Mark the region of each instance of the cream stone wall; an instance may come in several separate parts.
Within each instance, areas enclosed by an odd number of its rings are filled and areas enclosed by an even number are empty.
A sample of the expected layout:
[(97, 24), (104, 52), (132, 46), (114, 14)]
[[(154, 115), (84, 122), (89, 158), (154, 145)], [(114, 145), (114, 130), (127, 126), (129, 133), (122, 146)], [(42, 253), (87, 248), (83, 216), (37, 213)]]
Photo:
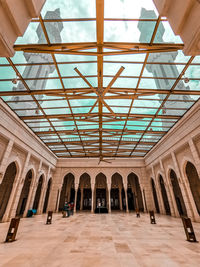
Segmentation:
[(200, 149), (199, 145), (200, 141), (200, 101), (198, 101), (185, 115), (168, 133), (147, 155), (145, 158), (145, 165), (147, 169), (148, 177), (149, 182), (152, 177), (156, 185), (156, 189), (160, 205), (161, 213), (165, 213), (162, 200), (161, 191), (158, 179), (160, 174), (162, 175), (166, 189), (172, 215), (177, 217), (179, 216), (171, 182), (169, 173), (171, 169), (176, 173), (181, 191), (187, 211), (188, 216), (192, 218), (195, 221), (200, 221), (200, 217), (197, 211), (193, 196), (191, 191), (190, 186), (186, 172), (185, 168), (188, 161), (192, 163), (196, 168), (197, 172), (200, 178)]
[[(178, 217), (179, 213), (177, 207), (169, 174), (171, 169), (175, 171), (188, 214), (194, 221), (200, 221), (199, 215), (195, 204), (186, 172), (185, 167), (189, 160), (196, 168), (199, 175), (200, 173), (200, 100), (185, 115), (166, 135), (144, 158), (130, 158), (126, 159), (122, 158), (117, 158), (110, 163), (102, 162), (99, 165), (99, 159), (90, 159), (86, 158), (80, 159), (58, 159), (6, 105), (3, 101), (0, 101), (0, 115), (2, 119), (0, 126), (0, 183), (1, 183), (7, 167), (10, 163), (15, 162), (17, 167), (17, 172), (5, 214), (2, 221), (8, 221), (11, 217), (15, 216), (17, 207), (21, 192), (27, 172), (31, 169), (33, 178), (32, 179), (24, 216), (27, 214), (28, 209), (32, 208), (40, 176), (43, 175), (44, 180), (37, 214), (42, 213), (48, 182), (51, 177), (52, 182), (47, 210), (58, 211), (58, 207), (62, 185), (65, 175), (69, 173), (73, 173), (75, 180), (75, 190), (78, 190), (81, 174), (86, 173), (90, 176), (92, 193), (94, 194), (95, 182), (95, 178), (101, 172), (106, 176), (107, 182), (107, 188), (111, 189), (111, 177), (116, 173), (121, 174), (124, 189), (127, 190), (127, 178), (130, 173), (135, 173), (138, 177), (141, 189), (144, 207), (144, 211), (155, 209), (151, 183), (151, 178), (154, 180), (159, 204), (160, 212), (165, 215), (165, 210), (158, 176), (162, 175), (171, 211), (172, 216)], [(93, 194), (92, 209), (92, 213), (94, 210), (94, 196)], [(126, 195), (126, 204), (127, 202), (127, 193)]]
[(53, 175), (57, 162), (57, 158), (40, 140), (9, 108), (1, 99), (0, 102), (0, 115), (1, 119), (0, 126), (0, 182), (1, 183), (7, 167), (10, 163), (15, 162), (17, 169), (17, 173), (14, 181), (11, 195), (2, 221), (8, 221), (10, 218), (15, 216), (18, 203), (26, 175), (29, 170), (32, 170), (32, 180), (24, 216), (27, 214), (28, 209), (32, 208), (39, 177), (43, 174), (44, 178), (38, 211), (37, 212), (38, 214), (42, 213), (42, 209), (44, 204), (44, 200), (48, 181)]
[[(126, 191), (127, 187), (127, 178), (130, 173), (134, 173), (138, 176), (143, 198), (144, 209), (152, 209), (152, 198), (150, 185), (146, 177), (146, 171), (143, 158), (140, 159), (117, 159), (109, 163), (101, 162), (98, 166), (99, 159), (58, 159), (56, 171), (54, 177), (50, 199), (49, 208), (55, 211), (59, 210), (58, 209), (58, 205), (55, 204), (59, 202), (60, 196), (58, 193), (60, 194), (63, 182), (64, 177), (69, 173), (73, 174), (75, 178), (75, 188), (77, 191), (79, 184), (80, 180), (80, 176), (85, 173), (89, 174), (91, 181), (91, 188), (94, 189), (95, 179), (98, 174), (102, 173), (106, 176), (107, 182), (107, 187), (111, 189), (111, 182), (112, 176), (116, 173), (120, 174), (122, 178), (123, 186)], [(143, 190), (145, 190), (145, 194), (147, 206), (146, 208), (145, 204)]]

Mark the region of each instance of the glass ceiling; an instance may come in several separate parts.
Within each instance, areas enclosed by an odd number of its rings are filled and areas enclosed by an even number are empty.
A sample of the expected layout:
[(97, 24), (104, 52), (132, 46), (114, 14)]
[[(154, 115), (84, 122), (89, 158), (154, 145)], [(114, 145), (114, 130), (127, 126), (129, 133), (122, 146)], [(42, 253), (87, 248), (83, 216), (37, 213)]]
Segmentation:
[(183, 44), (179, 36), (175, 36), (166, 18), (160, 17), (152, 1), (148, 0), (133, 1), (129, 0), (47, 0), (42, 10), (40, 17), (32, 20), (23, 37), (19, 37), (14, 46), (16, 53), (13, 58), (0, 58), (0, 96), (11, 108), (58, 157), (97, 157), (101, 159), (105, 157), (144, 157), (151, 149), (185, 113), (198, 99), (200, 95), (200, 58), (184, 56), (182, 51)]

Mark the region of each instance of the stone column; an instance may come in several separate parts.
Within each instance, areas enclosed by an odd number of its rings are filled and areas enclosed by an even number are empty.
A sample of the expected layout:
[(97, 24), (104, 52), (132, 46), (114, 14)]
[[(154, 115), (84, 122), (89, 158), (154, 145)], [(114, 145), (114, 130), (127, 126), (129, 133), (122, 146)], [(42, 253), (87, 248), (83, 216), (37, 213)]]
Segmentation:
[[(188, 214), (188, 205), (189, 204), (185, 202), (189, 202), (186, 199), (186, 197), (182, 184), (180, 177), (180, 171), (178, 166), (176, 157), (174, 152), (171, 152), (171, 156), (173, 161), (174, 166), (176, 175), (177, 177), (178, 183), (181, 191), (182, 197), (183, 195), (183, 200), (185, 204), (185, 205), (188, 215), (190, 212)], [(178, 210), (176, 203), (175, 197), (173, 192), (173, 197), (175, 204), (176, 208), (175, 212), (176, 212), (178, 218), (180, 216)], [(172, 185), (171, 180), (169, 177), (170, 181), (171, 186)], [(173, 191), (173, 186), (172, 189)]]
[(141, 188), (141, 191), (143, 200), (144, 212), (148, 212), (148, 209), (146, 200), (145, 189), (143, 188)]
[(150, 210), (154, 209), (154, 201), (153, 197), (152, 190), (150, 182), (150, 176), (151, 175), (147, 174), (146, 168), (142, 167), (144, 168), (141, 168), (141, 178), (142, 178), (140, 183), (141, 185), (142, 194), (143, 198), (144, 207), (144, 211), (147, 212)]
[(184, 181), (184, 180), (181, 174), (178, 163), (176, 157), (175, 153), (173, 152), (171, 152), (171, 154), (173, 161), (176, 173), (180, 188), (182, 194), (186, 209), (188, 217), (192, 218), (194, 221), (194, 213), (191, 207), (188, 194), (187, 191)]
[(55, 212), (58, 212), (59, 208), (60, 197), (61, 189), (63, 184), (62, 169), (63, 168), (57, 168), (53, 175), (52, 179), (52, 183), (50, 192), (48, 206), (48, 210), (51, 210)]
[(30, 207), (32, 210), (32, 208), (34, 201), (35, 196), (38, 184), (38, 183), (40, 176), (42, 165), (42, 161), (41, 159), (38, 169), (38, 173), (37, 171), (35, 182), (33, 188), (34, 186), (33, 191), (32, 197), (31, 200)]
[(43, 184), (40, 197), (38, 208), (37, 214), (42, 214), (43, 210), (43, 208), (45, 197), (48, 184), (47, 183), (43, 183)]
[[(200, 218), (196, 207), (195, 203), (190, 187), (189, 181), (187, 176), (184, 170), (180, 168), (179, 164), (176, 158), (175, 154), (174, 153), (173, 159), (176, 164), (178, 172), (178, 174), (183, 178), (180, 178), (181, 183), (180, 184), (181, 189), (182, 193), (185, 203), (188, 217), (190, 217), (193, 221), (200, 222)], [(193, 147), (195, 152), (196, 147), (195, 149), (193, 146), (194, 144), (192, 140), (190, 140), (191, 152)]]
[(111, 213), (111, 203), (110, 198), (111, 184), (109, 183), (107, 184), (108, 194), (108, 203), (107, 204), (108, 208), (108, 212)]
[(81, 194), (80, 207), (80, 211), (84, 210), (83, 209), (83, 190), (85, 189), (81, 188)]
[(24, 185), (25, 180), (27, 172), (28, 172), (28, 164), (30, 160), (30, 155), (31, 157), (30, 151), (27, 155), (23, 170), (20, 178), (19, 179), (16, 191), (16, 195), (13, 200), (12, 206), (10, 212), (10, 216), (9, 216), (10, 218), (15, 217), (17, 208), (19, 201), (22, 189)]
[(94, 206), (95, 196), (95, 185), (93, 182), (91, 185), (91, 213), (94, 213), (94, 208), (95, 204)]
[[(199, 222), (200, 222), (200, 217), (196, 207), (196, 205), (191, 191), (189, 182), (187, 178), (182, 180), (184, 181), (183, 182), (185, 190), (187, 193), (190, 207), (192, 207), (188, 210), (191, 210), (191, 217), (194, 221)], [(189, 217), (189, 214), (188, 215)]]
[(77, 200), (78, 186), (80, 186), (76, 183), (75, 184), (75, 189), (74, 187), (75, 191), (74, 206), (74, 213), (76, 213), (76, 208)]
[(123, 188), (119, 187), (119, 198), (120, 210), (122, 211), (123, 210), (122, 203), (122, 189)]
[(155, 186), (157, 194), (158, 200), (160, 211), (161, 214), (165, 214), (165, 210), (162, 196), (161, 191), (160, 185), (158, 179), (157, 181), (157, 177), (156, 177), (153, 165), (151, 167), (152, 171), (153, 179), (154, 177)]
[(179, 215), (176, 203), (175, 204), (175, 200), (172, 186), (171, 182), (168, 176), (165, 172), (165, 170), (163, 166), (163, 164), (161, 159), (159, 159), (161, 169), (163, 172), (164, 176), (163, 178), (166, 191), (167, 195), (170, 208), (171, 214), (171, 215), (175, 217), (179, 217)]
[(30, 203), (32, 198), (34, 187), (34, 185), (35, 181), (33, 176), (31, 183), (29, 191), (29, 193), (25, 209), (23, 215), (23, 217), (26, 217), (27, 215), (27, 213), (30, 208)]
[(42, 214), (43, 212), (44, 203), (47, 190), (48, 186), (48, 181), (50, 176), (51, 168), (49, 165), (48, 169), (46, 181), (47, 182), (43, 183), (43, 187), (41, 192), (41, 196), (40, 198), (38, 210), (39, 210), (39, 214)]
[(191, 209), (191, 206), (190, 206), (187, 192), (182, 178), (181, 179), (181, 174), (178, 164), (175, 153), (173, 152), (171, 152), (171, 155), (174, 165), (177, 178), (180, 188), (183, 198), (183, 202), (184, 201), (187, 213), (187, 214), (189, 217), (194, 219), (194, 215)]
[(126, 182), (124, 185), (125, 196), (126, 206), (126, 210), (127, 214), (129, 212), (128, 203), (128, 199), (127, 192), (128, 186)]

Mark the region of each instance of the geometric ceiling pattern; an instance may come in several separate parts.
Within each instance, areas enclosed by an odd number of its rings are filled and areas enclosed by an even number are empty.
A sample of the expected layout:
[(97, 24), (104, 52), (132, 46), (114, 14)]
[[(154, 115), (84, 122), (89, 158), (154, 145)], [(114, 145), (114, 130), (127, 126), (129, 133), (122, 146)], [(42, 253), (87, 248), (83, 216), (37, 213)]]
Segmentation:
[(159, 16), (152, 1), (148, 0), (135, 1), (127, 0), (78, 0), (64, 1), (47, 0), (39, 17), (32, 20), (23, 37), (19, 37), (16, 42), (14, 48), (16, 52), (14, 58), (0, 58), (0, 96), (10, 107), (58, 157), (98, 157), (102, 159), (108, 157), (144, 157), (151, 149), (185, 113), (198, 99), (200, 95), (200, 58), (185, 56), (182, 51), (184, 46), (180, 38), (174, 34), (165, 17)]

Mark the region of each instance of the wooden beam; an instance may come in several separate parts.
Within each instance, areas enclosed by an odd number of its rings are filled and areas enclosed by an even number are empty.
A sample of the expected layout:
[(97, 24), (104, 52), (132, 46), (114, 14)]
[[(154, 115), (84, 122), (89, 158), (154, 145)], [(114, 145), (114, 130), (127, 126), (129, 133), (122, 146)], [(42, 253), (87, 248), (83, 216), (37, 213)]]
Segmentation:
[[(137, 53), (141, 51), (161, 51), (181, 50), (184, 48), (184, 44), (164, 43), (151, 43), (153, 44), (134, 42), (136, 43), (126, 42), (103, 42), (103, 25), (104, 27), (103, 11), (102, 9), (104, 5), (103, 0), (96, 0), (103, 2), (99, 4), (97, 3), (98, 12), (97, 17), (97, 22), (100, 26), (97, 25), (97, 42), (84, 42), (72, 43), (40, 44), (24, 44), (14, 45), (15, 52), (16, 51), (32, 52), (39, 53), (60, 53), (62, 54), (69, 53), (81, 52), (85, 53), (81, 50), (96, 48), (101, 48), (103, 51), (103, 48), (107, 48), (115, 50), (117, 49), (123, 52), (130, 52)], [(96, 53), (89, 52), (90, 56), (91, 55)], [(109, 54), (109, 52), (105, 52), (105, 54)], [(103, 52), (97, 52), (96, 55), (99, 53)], [(101, 40), (101, 42), (98, 41)]]
[[(103, 90), (103, 49), (104, 29), (104, 0), (96, 0), (96, 28), (97, 48), (97, 65), (98, 85), (98, 90), (101, 94)], [(103, 109), (102, 102), (103, 98), (99, 97), (98, 101), (98, 105), (99, 125), (99, 155), (101, 158), (102, 154), (102, 126), (103, 128), (102, 117)]]
[[(84, 92), (90, 94), (92, 92), (90, 88), (71, 88), (67, 89), (49, 89), (41, 90), (21, 91), (0, 91), (0, 96), (4, 96), (31, 95), (49, 95), (63, 97), (66, 92), (69, 96), (71, 98), (77, 99), (77, 96), (72, 94), (74, 93), (72, 92)], [(104, 96), (105, 99), (111, 99), (122, 98), (122, 99), (127, 96), (131, 97), (130, 98), (134, 97), (134, 93), (138, 93), (138, 96), (150, 95), (161, 94), (167, 94), (171, 91), (169, 90), (162, 90), (156, 89), (158, 90), (152, 89), (139, 89), (131, 88), (111, 87), (113, 88), (110, 88), (109, 92), (113, 93), (114, 92), (128, 92), (128, 94), (125, 93), (118, 96)], [(177, 89), (170, 93), (176, 95), (194, 95), (199, 96), (200, 94), (200, 90), (177, 90)], [(88, 96), (85, 97), (90, 98), (96, 98), (96, 96), (92, 97)], [(95, 91), (98, 88), (94, 87)], [(69, 95), (70, 93), (73, 95)], [(81, 100), (81, 96), (79, 96)], [(83, 95), (83, 99), (85, 98)], [(105, 89), (105, 87), (102, 88)]]

